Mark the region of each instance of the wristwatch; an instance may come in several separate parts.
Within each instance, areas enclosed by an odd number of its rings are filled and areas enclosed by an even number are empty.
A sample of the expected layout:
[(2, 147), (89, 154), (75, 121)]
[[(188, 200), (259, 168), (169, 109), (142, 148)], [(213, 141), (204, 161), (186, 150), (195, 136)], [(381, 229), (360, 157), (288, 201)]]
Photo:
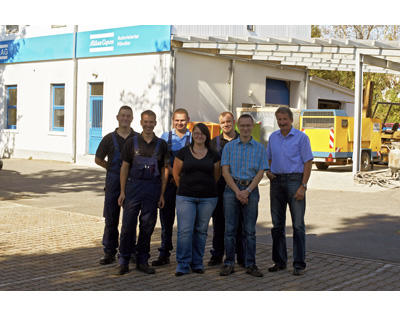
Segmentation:
[(246, 189), (249, 193), (250, 195), (251, 191), (248, 186)]
[(307, 183), (302, 183), (302, 187), (303, 186), (306, 191), (307, 189)]

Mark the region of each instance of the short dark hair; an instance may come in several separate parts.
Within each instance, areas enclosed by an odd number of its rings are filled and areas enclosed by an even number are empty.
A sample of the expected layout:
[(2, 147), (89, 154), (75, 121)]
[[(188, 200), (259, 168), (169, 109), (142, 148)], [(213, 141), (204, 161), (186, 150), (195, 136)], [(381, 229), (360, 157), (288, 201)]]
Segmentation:
[(239, 121), (243, 118), (247, 118), (251, 119), (252, 123), (254, 123), (254, 119), (250, 114), (244, 113), (246, 114), (242, 114), (238, 119), (238, 123), (239, 125)]
[(131, 112), (133, 116), (133, 111), (131, 107), (127, 105), (122, 105), (124, 106), (121, 106), (118, 112), (118, 114), (119, 114), (121, 110), (127, 110)]
[(285, 107), (280, 107), (276, 110), (275, 115), (275, 117), (278, 113), (283, 114), (287, 114), (289, 116), (290, 120), (293, 120), (293, 114), (291, 110), (289, 109), (291, 108)]
[(187, 110), (183, 108), (179, 108), (177, 109), (173, 112), (173, 116), (174, 118), (175, 114), (185, 114), (188, 119), (189, 117), (189, 115)]
[(151, 110), (146, 110), (141, 113), (141, 118), (142, 120), (144, 115), (145, 115), (154, 117), (156, 120), (156, 116), (155, 112), (154, 112)]
[[(209, 130), (207, 126), (203, 123), (198, 123), (193, 127), (192, 132), (193, 133), (195, 128), (198, 128), (202, 134), (204, 134), (206, 137), (205, 145), (207, 149), (210, 149), (210, 142), (211, 138)], [(190, 146), (192, 149), (193, 151), (194, 142), (193, 137), (192, 135), (192, 140), (190, 144)]]

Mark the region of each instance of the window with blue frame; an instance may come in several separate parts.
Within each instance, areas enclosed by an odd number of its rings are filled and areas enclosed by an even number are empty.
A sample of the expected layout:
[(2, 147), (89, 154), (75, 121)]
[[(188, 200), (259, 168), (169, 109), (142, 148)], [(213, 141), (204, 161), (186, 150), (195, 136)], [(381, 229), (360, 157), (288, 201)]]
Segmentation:
[(17, 86), (6, 86), (6, 93), (7, 113), (7, 129), (16, 129), (17, 121)]
[(55, 85), (52, 85), (52, 119), (51, 130), (54, 131), (64, 131), (64, 118), (65, 96), (65, 85), (63, 84), (59, 84)]

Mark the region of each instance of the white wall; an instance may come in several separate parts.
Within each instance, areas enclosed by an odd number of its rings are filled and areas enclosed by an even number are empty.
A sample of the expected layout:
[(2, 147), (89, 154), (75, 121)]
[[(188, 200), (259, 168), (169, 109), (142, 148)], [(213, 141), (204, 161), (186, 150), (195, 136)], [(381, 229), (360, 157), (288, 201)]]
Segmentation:
[(188, 110), (190, 117), (192, 121), (203, 121), (218, 122), (218, 114), (228, 110), (230, 93), (229, 74), (230, 61), (225, 59), (217, 58), (186, 53), (178, 52), (176, 55), (176, 87), (175, 108), (183, 107)]
[[(242, 103), (249, 103), (261, 106), (265, 106), (266, 78), (279, 80), (290, 81), (290, 106), (294, 108), (301, 108), (304, 102), (305, 86), (305, 71), (283, 69), (247, 62), (242, 62), (236, 61), (234, 76), (234, 110), (238, 107), (242, 107)], [(249, 89), (253, 92), (252, 96), (249, 96)]]
[(78, 105), (77, 122), (77, 156), (87, 155), (88, 149), (89, 94), (89, 84), (96, 82), (103, 82), (104, 86), (103, 105), (103, 123), (102, 130), (103, 136), (112, 131), (118, 126), (116, 116), (119, 108), (123, 105), (128, 105), (132, 107), (134, 112), (134, 120), (132, 126), (136, 131), (141, 131), (140, 120), (140, 113), (145, 110), (150, 109), (156, 113), (158, 123), (155, 129), (156, 135), (160, 136), (163, 131), (168, 130), (168, 120), (170, 97), (170, 54), (146, 54), (140, 55), (82, 59), (78, 61), (78, 90), (77, 101)]
[[(73, 151), (72, 129), (73, 125), (73, 60), (67, 61), (49, 61), (43, 62), (0, 65), (0, 156), (11, 154), (15, 157), (24, 158), (28, 157), (72, 161)], [(156, 135), (160, 135), (164, 131), (169, 130), (170, 94), (170, 52), (163, 54), (147, 54), (130, 56), (78, 59), (77, 130), (77, 150), (78, 160), (88, 156), (89, 84), (93, 82), (104, 82), (103, 111), (103, 135), (113, 131), (118, 125), (115, 117), (120, 107), (125, 104), (132, 106), (134, 113), (133, 128), (141, 132), (140, 122), (140, 113), (145, 110), (150, 109), (156, 112), (158, 124), (155, 130)], [(54, 132), (50, 131), (51, 123), (51, 84), (65, 84), (65, 105), (64, 132)], [(17, 130), (6, 130), (6, 112), (5, 85), (17, 85)], [(89, 156), (88, 160), (92, 161), (93, 157)]]
[[(229, 110), (230, 102), (230, 60), (222, 58), (206, 56), (191, 53), (179, 52), (176, 55), (176, 97), (175, 108), (183, 107), (188, 110), (192, 121), (205, 121), (218, 122), (218, 117), (219, 113)], [(291, 82), (290, 91), (290, 97), (291, 107), (296, 108), (300, 108), (304, 106), (305, 86), (305, 71), (282, 69), (249, 62), (235, 61), (234, 70), (233, 113), (236, 113), (236, 108), (242, 107), (242, 103), (247, 103), (265, 106), (265, 100), (266, 78), (285, 80)], [(249, 97), (249, 90), (253, 92)]]
[(318, 99), (324, 99), (337, 101), (341, 102), (341, 109), (346, 111), (349, 116), (354, 116), (354, 93), (341, 91), (335, 88), (336, 85), (334, 85), (330, 88), (314, 82), (310, 80), (309, 84), (308, 97), (308, 104), (307, 109), (318, 109)]
[[(71, 143), (72, 119), (72, 92), (73, 66), (72, 61), (52, 61), (46, 62), (2, 65), (0, 73), (0, 91), (1, 95), (0, 108), (1, 119), (0, 124), (0, 156), (4, 154), (13, 153), (15, 157), (25, 157), (42, 158), (46, 156), (50, 159), (71, 160), (72, 147)], [(64, 132), (55, 132), (51, 131), (52, 114), (51, 109), (52, 102), (51, 97), (51, 84), (65, 84), (65, 110)], [(17, 85), (17, 130), (6, 130), (6, 85)]]

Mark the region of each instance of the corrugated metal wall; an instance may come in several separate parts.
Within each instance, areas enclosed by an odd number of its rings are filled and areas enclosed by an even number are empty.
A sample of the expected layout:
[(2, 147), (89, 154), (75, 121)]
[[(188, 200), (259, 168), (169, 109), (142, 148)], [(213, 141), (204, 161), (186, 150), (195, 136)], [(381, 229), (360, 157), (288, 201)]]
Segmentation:
[(255, 25), (254, 31), (248, 31), (246, 25), (172, 25), (172, 34), (187, 35), (210, 36), (232, 36), (245, 37), (249, 36), (274, 37), (311, 38), (311, 25)]

